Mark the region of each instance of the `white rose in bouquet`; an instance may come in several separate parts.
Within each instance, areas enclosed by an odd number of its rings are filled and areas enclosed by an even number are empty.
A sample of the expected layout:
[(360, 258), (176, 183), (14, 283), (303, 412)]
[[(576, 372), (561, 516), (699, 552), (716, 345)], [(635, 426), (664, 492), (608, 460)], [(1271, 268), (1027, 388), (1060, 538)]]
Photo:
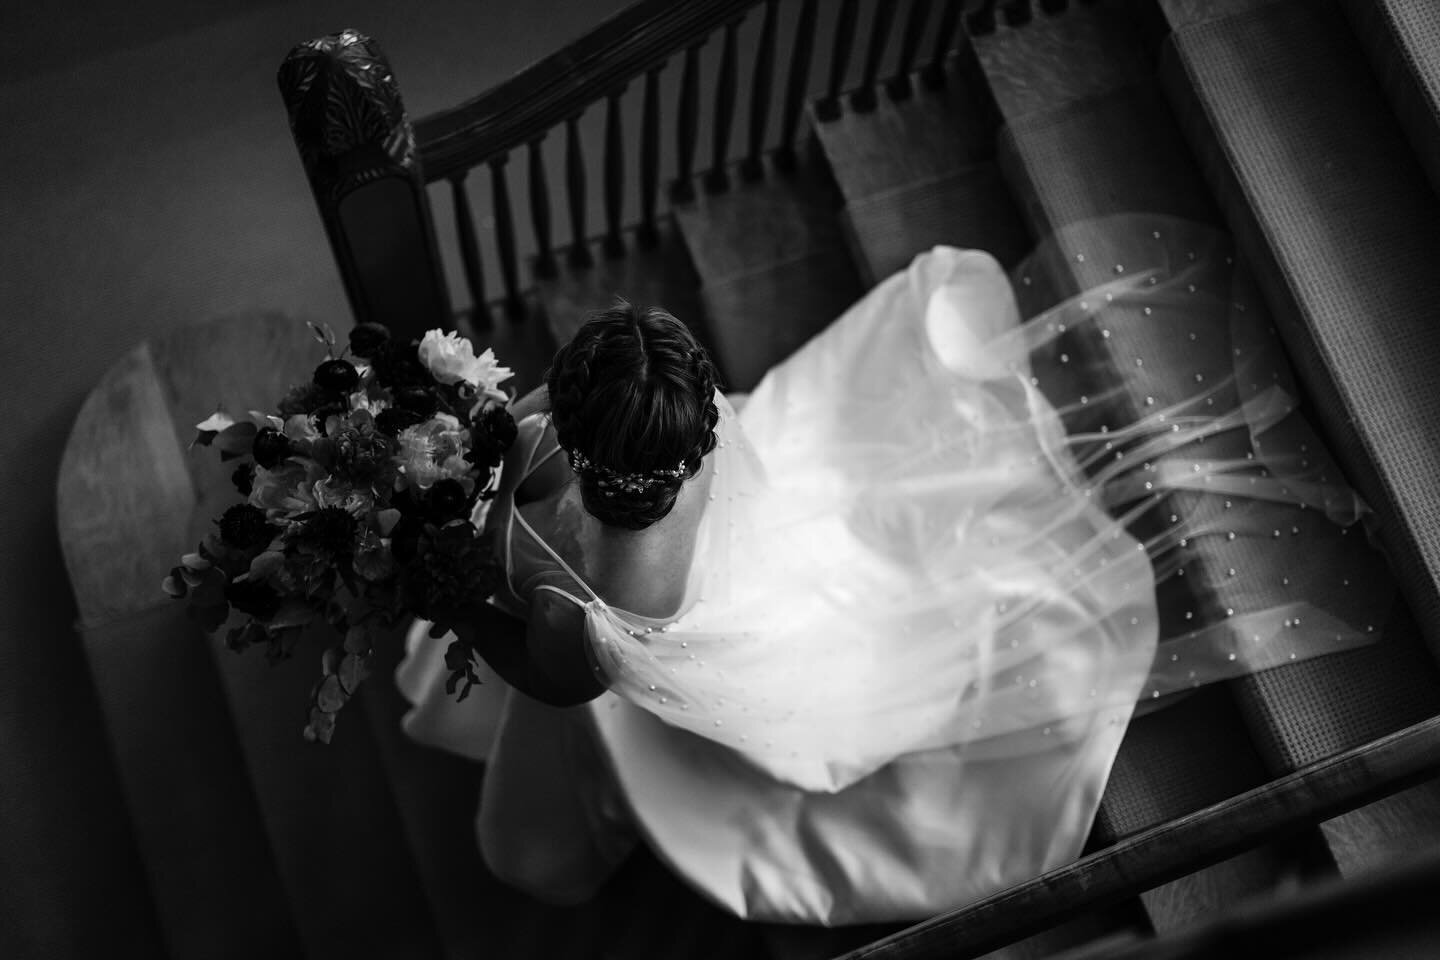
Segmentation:
[(448, 385), (463, 381), (474, 386), (479, 393), (489, 395), (502, 400), (507, 399), (505, 394), (499, 390), (499, 384), (512, 377), (513, 371), (499, 364), (492, 350), (488, 348), (477, 357), (470, 342), (454, 333), (445, 333), (438, 329), (432, 329), (423, 336), (418, 349), (418, 357), (437, 380)]

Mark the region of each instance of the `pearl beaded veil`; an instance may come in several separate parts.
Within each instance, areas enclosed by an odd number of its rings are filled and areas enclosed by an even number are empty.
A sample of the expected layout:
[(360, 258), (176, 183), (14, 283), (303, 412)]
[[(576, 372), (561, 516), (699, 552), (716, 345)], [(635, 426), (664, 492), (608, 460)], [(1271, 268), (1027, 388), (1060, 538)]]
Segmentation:
[[(938, 247), (874, 289), (826, 334), (802, 348), (803, 360), (772, 369), (738, 413), (721, 397), (711, 490), (682, 611), (667, 623), (634, 617), (589, 597), (586, 625), (597, 664), (616, 693), (670, 724), (723, 744), (772, 776), (809, 790), (838, 791), (902, 754), (958, 746), (977, 759), (1027, 754), (1128, 721), (1137, 699), (1158, 700), (1198, 685), (1362, 644), (1390, 601), (1389, 579), (1362, 534), (1347, 533), (1367, 513), (1300, 415), (1284, 354), (1222, 235), (1202, 226), (1135, 216), (1056, 235), (1016, 271), (1014, 286), (987, 254)], [(1113, 275), (1078, 292), (1069, 264), (1076, 244), (1098, 236), (1127, 259)]]

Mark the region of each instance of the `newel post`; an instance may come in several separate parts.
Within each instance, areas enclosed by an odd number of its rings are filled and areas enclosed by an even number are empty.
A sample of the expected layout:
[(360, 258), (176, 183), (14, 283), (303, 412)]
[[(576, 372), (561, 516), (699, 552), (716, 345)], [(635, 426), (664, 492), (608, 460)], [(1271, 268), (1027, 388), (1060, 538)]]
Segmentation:
[(401, 336), (418, 336), (434, 326), (453, 330), (452, 313), (414, 135), (393, 71), (375, 41), (355, 30), (349, 29), (294, 46), (283, 62), (276, 77), (288, 112), (290, 126), (357, 322), (380, 321)]

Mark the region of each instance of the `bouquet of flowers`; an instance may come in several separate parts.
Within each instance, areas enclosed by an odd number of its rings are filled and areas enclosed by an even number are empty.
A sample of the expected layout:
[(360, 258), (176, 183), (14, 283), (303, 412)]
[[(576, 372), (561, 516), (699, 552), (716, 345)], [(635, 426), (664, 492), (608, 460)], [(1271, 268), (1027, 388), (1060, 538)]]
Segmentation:
[[(337, 356), (331, 330), (310, 325), (328, 352), (309, 382), (293, 387), (273, 414), (256, 411), (239, 420), (219, 411), (198, 425), (195, 443), (218, 448), (222, 459), (239, 461), (232, 478), (244, 501), (228, 508), (194, 553), (186, 554), (162, 584), (167, 593), (188, 600), (190, 613), (212, 634), (240, 615), (226, 633), (227, 646), (237, 651), (261, 644), (272, 661), (290, 656), (301, 639), (322, 624), (334, 630), (321, 658), (322, 674), (312, 690), (306, 738), (329, 742), (338, 712), (364, 679), (377, 633), (413, 616), (429, 619), (442, 628), (473, 615), (499, 584), (502, 572), (478, 529), (498, 483), (501, 460), (517, 434), (501, 384), (513, 374), (487, 349), (477, 357), (468, 339), (431, 329), (420, 341), (397, 342), (383, 325), (365, 323), (350, 331), (348, 349)], [(462, 699), (476, 678), (470, 651), (457, 641), (447, 654), (451, 693), (463, 679)]]

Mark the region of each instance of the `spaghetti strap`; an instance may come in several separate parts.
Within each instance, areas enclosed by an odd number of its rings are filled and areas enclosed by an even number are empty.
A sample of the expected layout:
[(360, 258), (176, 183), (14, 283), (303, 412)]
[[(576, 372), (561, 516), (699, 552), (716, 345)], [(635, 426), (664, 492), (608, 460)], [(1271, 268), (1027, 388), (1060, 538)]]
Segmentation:
[(556, 586), (547, 584), (543, 584), (535, 587), (535, 592), (546, 591), (558, 594), (569, 600), (579, 607), (583, 608), (587, 606), (587, 602), (581, 599), (568, 591)]
[(529, 534), (530, 538), (548, 554), (571, 580), (579, 586), (590, 597), (592, 601), (604, 606), (604, 602), (558, 553), (534, 530), (518, 509), (512, 508), (512, 518), (518, 521), (520, 526)]

